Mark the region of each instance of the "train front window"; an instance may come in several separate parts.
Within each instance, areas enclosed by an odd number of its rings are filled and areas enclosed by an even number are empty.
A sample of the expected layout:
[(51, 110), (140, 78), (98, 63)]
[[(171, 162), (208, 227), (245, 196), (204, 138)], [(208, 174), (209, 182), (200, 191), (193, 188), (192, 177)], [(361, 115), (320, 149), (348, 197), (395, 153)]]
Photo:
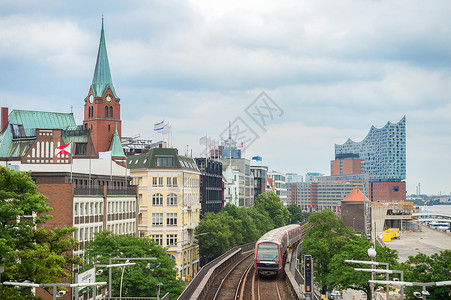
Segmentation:
[(256, 259), (258, 260), (267, 261), (275, 261), (279, 259), (279, 256), (278, 245), (273, 243), (260, 243), (258, 246), (257, 255)]

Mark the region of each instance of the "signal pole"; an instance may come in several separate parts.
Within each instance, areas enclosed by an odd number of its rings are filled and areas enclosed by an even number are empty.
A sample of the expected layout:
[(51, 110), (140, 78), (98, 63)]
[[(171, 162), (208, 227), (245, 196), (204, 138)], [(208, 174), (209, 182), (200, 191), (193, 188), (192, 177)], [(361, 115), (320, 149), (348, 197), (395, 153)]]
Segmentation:
[(313, 267), (312, 263), (313, 263), (311, 255), (304, 255), (304, 291), (306, 299), (309, 300), (313, 299)]

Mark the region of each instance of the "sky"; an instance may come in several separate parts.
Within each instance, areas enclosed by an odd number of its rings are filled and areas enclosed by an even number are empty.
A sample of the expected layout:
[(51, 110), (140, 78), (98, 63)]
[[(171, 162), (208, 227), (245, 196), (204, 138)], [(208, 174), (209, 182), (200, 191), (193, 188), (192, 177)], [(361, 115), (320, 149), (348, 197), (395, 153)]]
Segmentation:
[[(421, 182), (421, 193), (451, 195), (451, 0), (361, 0), (213, 1), (203, 0), (181, 1), (154, 0), (150, 1), (74, 1), (40, 0), (38, 6), (34, 0), (0, 0), (0, 105), (10, 109), (67, 112), (73, 111), (77, 123), (82, 125), (84, 100), (88, 93), (94, 72), (103, 14), (106, 43), (113, 83), (120, 100), (123, 136), (135, 136), (156, 141), (165, 138), (183, 154), (201, 155), (204, 148), (198, 141), (204, 135), (217, 140), (228, 136), (229, 121), (234, 135), (239, 134), (238, 142), (243, 141), (246, 158), (261, 155), (263, 164), (276, 171), (301, 173), (316, 172), (330, 175), (330, 161), (334, 159), (334, 145), (343, 143), (349, 138), (357, 142), (364, 139), (372, 125), (381, 128), (389, 121), (395, 123), (405, 116), (407, 124), (407, 194), (416, 193), (416, 185)], [(153, 131), (153, 124), (164, 120), (172, 125), (172, 134), (169, 138)]]

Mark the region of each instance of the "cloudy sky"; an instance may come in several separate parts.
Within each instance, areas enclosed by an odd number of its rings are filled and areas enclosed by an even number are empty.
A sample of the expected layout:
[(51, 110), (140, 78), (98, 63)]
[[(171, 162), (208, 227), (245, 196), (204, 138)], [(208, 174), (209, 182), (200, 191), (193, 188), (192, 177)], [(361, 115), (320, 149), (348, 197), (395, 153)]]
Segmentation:
[[(334, 159), (334, 144), (342, 144), (349, 138), (359, 142), (365, 137), (372, 125), (380, 128), (389, 121), (397, 123), (405, 114), (407, 121), (407, 193), (414, 193), (420, 181), (422, 193), (451, 194), (451, 0), (372, 0), (212, 1), (204, 0), (182, 1), (90, 1), (24, 0), (20, 1), (0, 0), (0, 105), (13, 109), (70, 112), (72, 105), (77, 124), (83, 121), (83, 104), (92, 80), (100, 35), (102, 13), (113, 84), (121, 101), (123, 135), (158, 140), (164, 137), (153, 132), (153, 124), (163, 120), (173, 124), (172, 144), (183, 153), (187, 150), (198, 156), (204, 148), (199, 143), (199, 137), (207, 135), (218, 140), (231, 122), (236, 130), (246, 129), (246, 157), (261, 155), (269, 169), (284, 172), (321, 172), (330, 175), (330, 160)], [(264, 91), (267, 96), (258, 98)]]

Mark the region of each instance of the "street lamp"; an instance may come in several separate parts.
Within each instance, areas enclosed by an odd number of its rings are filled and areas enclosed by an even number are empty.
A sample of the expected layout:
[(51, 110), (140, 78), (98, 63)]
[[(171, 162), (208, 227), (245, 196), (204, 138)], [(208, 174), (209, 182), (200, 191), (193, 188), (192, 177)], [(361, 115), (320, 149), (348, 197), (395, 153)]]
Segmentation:
[(163, 285), (163, 283), (158, 283), (156, 286), (156, 288), (157, 300), (159, 300), (160, 290)]
[[(119, 296), (121, 299), (122, 295), (122, 288), (124, 273), (126, 265), (125, 267), (125, 264), (122, 268), (121, 280), (120, 285), (120, 291)], [(129, 259), (127, 259), (125, 263), (129, 263)]]
[[(374, 262), (377, 254), (375, 249), (372, 247), (370, 248), (369, 248), (367, 252), (369, 257), (371, 258), (371, 262)], [(374, 283), (370, 283), (370, 284), (372, 299), (375, 299), (374, 287), (375, 287)], [(373, 272), (372, 270), (371, 274), (371, 280), (374, 280), (375, 275), (374, 271), (375, 267), (373, 263), (372, 265)]]

